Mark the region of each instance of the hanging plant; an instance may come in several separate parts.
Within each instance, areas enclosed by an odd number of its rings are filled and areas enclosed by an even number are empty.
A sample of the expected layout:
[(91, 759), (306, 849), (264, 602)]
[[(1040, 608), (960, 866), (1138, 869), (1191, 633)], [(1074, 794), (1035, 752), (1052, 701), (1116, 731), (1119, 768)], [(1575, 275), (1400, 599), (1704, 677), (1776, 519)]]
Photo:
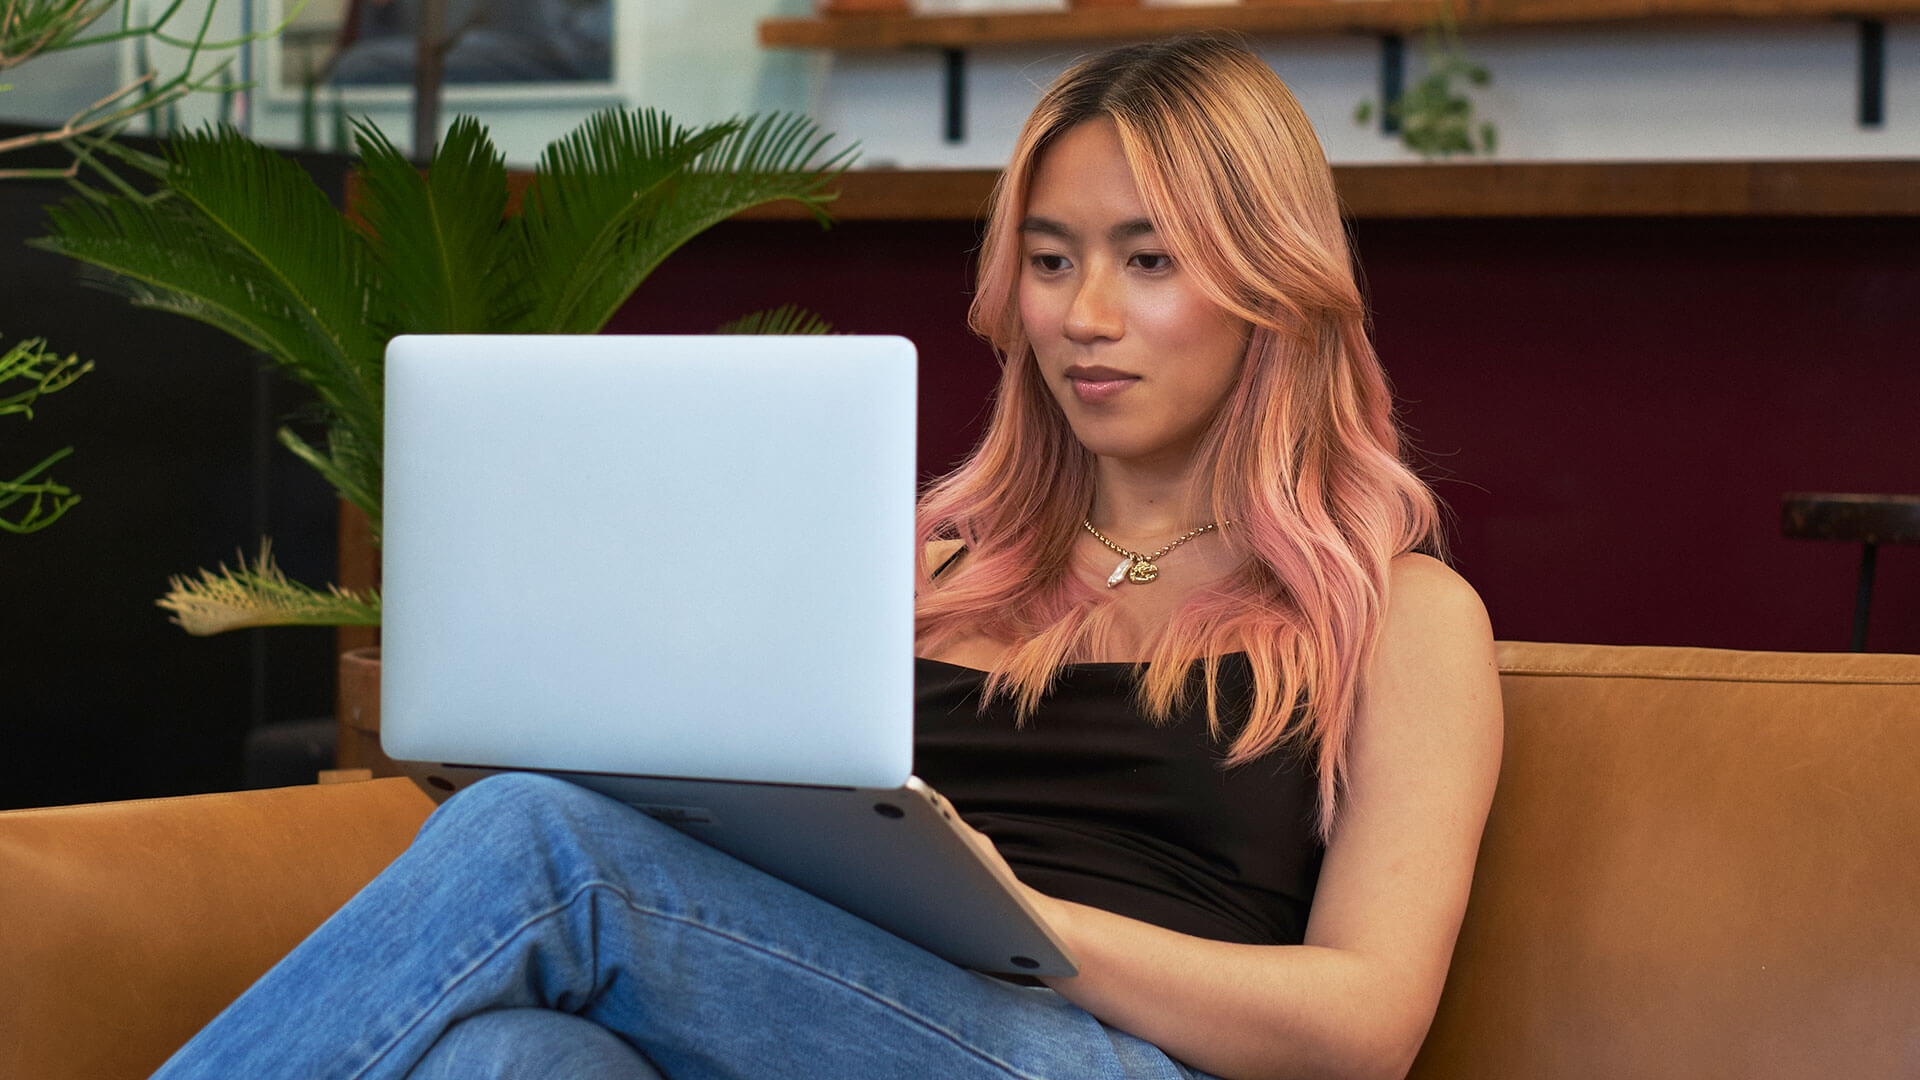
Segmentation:
[[(1457, 155), (1493, 155), (1497, 142), (1497, 129), (1492, 122), (1476, 120), (1470, 89), (1483, 89), (1491, 85), (1491, 74), (1485, 66), (1464, 55), (1451, 3), (1443, 3), (1435, 20), (1427, 26), (1423, 51), (1424, 75), (1396, 99), (1383, 104), (1385, 115), (1397, 123), (1402, 144), (1427, 159)], [(1372, 98), (1360, 102), (1354, 114), (1355, 123), (1364, 126), (1372, 122), (1377, 104)]]

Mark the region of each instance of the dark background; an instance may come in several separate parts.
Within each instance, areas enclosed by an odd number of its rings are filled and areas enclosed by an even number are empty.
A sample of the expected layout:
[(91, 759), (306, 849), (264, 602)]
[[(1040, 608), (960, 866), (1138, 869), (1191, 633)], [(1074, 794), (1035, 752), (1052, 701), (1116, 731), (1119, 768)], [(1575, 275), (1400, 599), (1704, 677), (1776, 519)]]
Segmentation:
[[(1818, 651), (1847, 648), (1860, 547), (1782, 538), (1779, 497), (1789, 491), (1920, 493), (1920, 220), (1675, 218), (1463, 221), (1362, 220), (1353, 229), (1375, 318), (1375, 335), (1422, 469), (1453, 513), (1453, 560), (1486, 599), (1497, 635), (1508, 639)], [(990, 351), (965, 329), (973, 223), (854, 223), (821, 235), (812, 225), (726, 224), (673, 258), (614, 324), (614, 330), (701, 330), (741, 312), (790, 300), (809, 305), (847, 331), (904, 333), (921, 349), (921, 470), (946, 469), (971, 447), (997, 368)], [(1920, 652), (1920, 548), (1881, 548), (1869, 648)]]
[[(1384, 356), (1424, 469), (1455, 513), (1454, 561), (1482, 592), (1501, 638), (1794, 650), (1841, 650), (1848, 640), (1858, 547), (1780, 538), (1779, 495), (1788, 491), (1920, 492), (1914, 411), (1920, 396), (1920, 221), (1780, 219), (1367, 221), (1355, 226)], [(0, 183), (0, 235), (11, 246), (0, 313), (0, 344), (38, 335), (98, 365), (82, 382), (45, 401), (36, 420), (0, 419), (0, 469), (10, 475), (63, 444), (79, 449), (56, 473), (86, 500), (48, 532), (0, 539), (0, 808), (238, 788), (242, 739), (256, 726), (330, 714), (335, 644), (330, 630), (277, 629), (196, 640), (177, 630), (153, 604), (171, 575), (215, 564), (269, 536), (290, 575), (318, 583), (333, 578), (335, 510), (325, 485), (272, 442), (273, 429), (301, 405), (302, 395), (224, 335), (176, 317), (136, 311), (117, 296), (83, 284), (75, 264), (17, 246), (40, 231), (41, 204), (63, 194), (59, 184)], [(700, 332), (747, 311), (799, 301), (848, 331), (904, 333), (922, 353), (922, 472), (947, 468), (971, 445), (997, 366), (964, 326), (975, 224), (854, 222), (824, 233), (809, 223), (744, 222), (720, 226), (671, 258), (614, 322), (614, 331)], [(1920, 549), (1886, 548), (1882, 550), (1870, 648), (1920, 652)], [(305, 160), (329, 193), (342, 190), (343, 160), (314, 156)]]
[[(335, 513), (327, 485), (273, 441), (274, 431), (308, 401), (300, 388), (271, 370), (267, 361), (218, 331), (174, 315), (137, 310), (69, 260), (25, 247), (24, 240), (45, 233), (43, 205), (71, 195), (62, 182), (0, 181), (0, 240), (6, 256), (0, 293), (0, 349), (31, 337), (96, 366), (66, 390), (40, 400), (32, 420), (0, 416), (0, 472), (10, 478), (63, 445), (76, 449), (51, 475), (81, 494), (82, 502), (50, 528), (24, 537), (0, 532), (0, 808), (234, 789), (241, 786), (242, 741), (257, 724), (331, 715), (335, 654), (331, 629), (286, 628), (194, 639), (172, 625), (155, 603), (173, 576), (256, 554), (261, 537), (273, 537), (276, 557), (295, 579), (323, 583), (333, 578)], [(346, 158), (303, 154), (303, 161), (328, 193), (343, 192)]]

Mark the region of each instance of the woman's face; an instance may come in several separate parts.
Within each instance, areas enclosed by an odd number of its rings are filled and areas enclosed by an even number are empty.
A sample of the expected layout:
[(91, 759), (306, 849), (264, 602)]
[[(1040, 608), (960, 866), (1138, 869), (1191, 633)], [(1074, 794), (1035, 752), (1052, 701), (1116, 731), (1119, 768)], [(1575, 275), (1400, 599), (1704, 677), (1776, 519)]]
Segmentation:
[(1056, 137), (1037, 160), (1021, 230), (1023, 263), (1018, 286), (1019, 311), (1040, 371), (1079, 440), (1096, 455), (1137, 462), (1182, 465), (1238, 379), (1250, 327), (1213, 303), (1172, 255), (1147, 214), (1111, 119), (1085, 121)]

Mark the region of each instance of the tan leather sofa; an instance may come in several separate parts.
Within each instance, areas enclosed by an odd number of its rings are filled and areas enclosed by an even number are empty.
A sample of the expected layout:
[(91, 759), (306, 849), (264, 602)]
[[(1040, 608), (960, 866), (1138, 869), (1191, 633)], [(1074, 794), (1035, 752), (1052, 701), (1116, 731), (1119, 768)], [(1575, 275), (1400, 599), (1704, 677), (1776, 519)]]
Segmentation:
[[(1708, 650), (1503, 643), (1507, 754), (1452, 972), (1415, 1078), (1461, 1080), (1560, 1078), (1866, 1078), (1920, 1077), (1920, 656), (1744, 653)], [(431, 805), (403, 779), (0, 814), (0, 1078), (107, 1080), (144, 1074), (402, 849)]]

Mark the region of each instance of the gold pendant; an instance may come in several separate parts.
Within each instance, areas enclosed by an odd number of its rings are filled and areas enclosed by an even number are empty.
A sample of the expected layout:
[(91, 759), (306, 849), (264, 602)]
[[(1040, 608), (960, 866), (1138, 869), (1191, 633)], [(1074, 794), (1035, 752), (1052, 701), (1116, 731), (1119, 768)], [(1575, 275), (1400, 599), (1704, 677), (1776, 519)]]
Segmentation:
[(1157, 566), (1144, 558), (1133, 562), (1127, 571), (1127, 579), (1133, 583), (1142, 584), (1151, 582), (1157, 577), (1158, 571)]
[(1115, 587), (1128, 577), (1133, 561), (1130, 557), (1122, 560), (1109, 577), (1106, 583), (1109, 588)]

